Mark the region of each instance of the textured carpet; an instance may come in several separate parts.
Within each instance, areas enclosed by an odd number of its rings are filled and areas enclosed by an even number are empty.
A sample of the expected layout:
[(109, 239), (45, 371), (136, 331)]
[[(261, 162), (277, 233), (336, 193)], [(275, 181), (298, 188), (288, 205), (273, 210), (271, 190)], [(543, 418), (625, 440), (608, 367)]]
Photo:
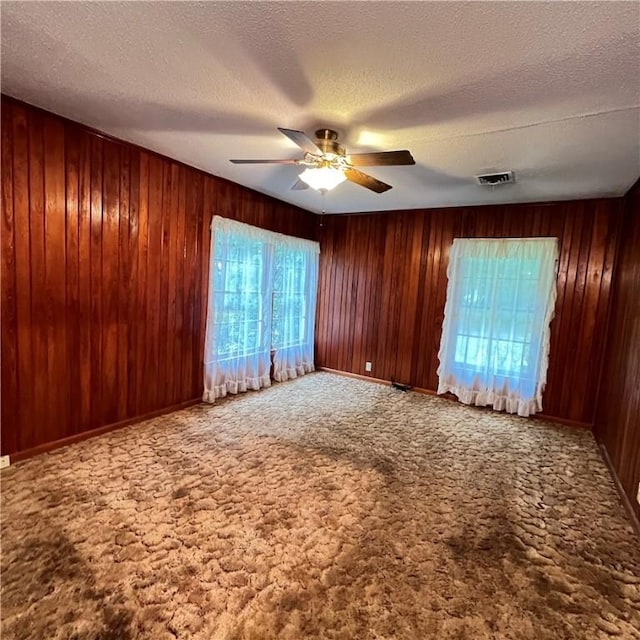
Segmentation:
[(491, 639), (536, 640), (640, 638), (640, 547), (589, 432), (512, 417), (326, 373), (316, 373), (271, 388), (159, 418), (27, 461), (2, 471), (2, 639), (92, 640), (245, 639)]

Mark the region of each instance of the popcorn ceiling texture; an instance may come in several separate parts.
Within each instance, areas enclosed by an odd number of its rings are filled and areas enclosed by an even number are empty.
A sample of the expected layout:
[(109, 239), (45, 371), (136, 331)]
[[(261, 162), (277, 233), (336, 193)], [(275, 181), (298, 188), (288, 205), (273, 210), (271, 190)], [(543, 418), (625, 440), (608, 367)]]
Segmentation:
[[(623, 194), (640, 175), (640, 29), (637, 2), (52, 2), (4, 2), (2, 6), (2, 88), (3, 92), (318, 213), (324, 201), (314, 190), (290, 191), (302, 168), (294, 166), (235, 166), (229, 158), (300, 158), (302, 152), (276, 130), (277, 126), (313, 131), (322, 125), (338, 129), (349, 152), (410, 148), (417, 166), (370, 168), (371, 174), (395, 187), (381, 196), (346, 182), (327, 195), (323, 207), (330, 213), (572, 199)], [(500, 189), (480, 188), (472, 176), (505, 169), (515, 170), (516, 184)]]
[(2, 472), (2, 639), (131, 640), (385, 639), (536, 640), (640, 638), (640, 549), (590, 432), (504, 415), (321, 372), (207, 406), (202, 405), (137, 425), (12, 466)]

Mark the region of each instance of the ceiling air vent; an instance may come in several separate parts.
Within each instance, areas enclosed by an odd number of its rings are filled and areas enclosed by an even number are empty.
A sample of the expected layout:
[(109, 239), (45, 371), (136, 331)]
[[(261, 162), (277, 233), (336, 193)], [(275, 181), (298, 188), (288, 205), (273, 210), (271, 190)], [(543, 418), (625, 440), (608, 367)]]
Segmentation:
[(479, 175), (475, 177), (480, 185), (489, 186), (497, 186), (507, 184), (511, 184), (515, 182), (515, 178), (512, 171), (505, 171), (489, 174)]

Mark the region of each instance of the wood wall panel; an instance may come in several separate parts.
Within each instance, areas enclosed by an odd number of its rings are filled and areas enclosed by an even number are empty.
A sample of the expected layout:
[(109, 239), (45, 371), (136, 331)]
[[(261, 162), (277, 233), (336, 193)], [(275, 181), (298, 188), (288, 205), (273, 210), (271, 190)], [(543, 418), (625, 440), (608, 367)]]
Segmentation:
[[(19, 303), (16, 298), (17, 278), (13, 176), (13, 129), (11, 121), (3, 120), (1, 132), (2, 154), (2, 232), (1, 236), (2, 246), (2, 262), (1, 283), (2, 288), (1, 323), (1, 365), (11, 374), (2, 377), (2, 411), (16, 415), (19, 402), (18, 380), (17, 376), (18, 366), (18, 348), (17, 309), (24, 306), (24, 299)], [(3, 434), (3, 447), (17, 447), (17, 433)]]
[(134, 419), (202, 396), (202, 360), (206, 306), (210, 219), (215, 213), (279, 232), (309, 238), (316, 236), (316, 219), (314, 215), (126, 143), (116, 141), (80, 125), (3, 96), (2, 103), (2, 365), (2, 455), (14, 454), (108, 425)]
[[(586, 425), (593, 425), (596, 395), (604, 353), (604, 340), (614, 262), (621, 219), (621, 198), (534, 205), (511, 205), (379, 213), (325, 217), (321, 231), (320, 282), (315, 355), (319, 366), (408, 384), (428, 390), (437, 390), (438, 355), (447, 287), (446, 270), (449, 250), (455, 237), (523, 237), (552, 236), (560, 238), (557, 311), (551, 326), (551, 353), (543, 407), (545, 416)], [(364, 371), (365, 360), (374, 363), (370, 375)]]
[(607, 351), (599, 393), (595, 433), (598, 440), (605, 447), (612, 465), (636, 515), (640, 520), (640, 506), (636, 499), (640, 477), (640, 185), (625, 198), (625, 222), (621, 237), (621, 243), (613, 290), (612, 312), (609, 324)]

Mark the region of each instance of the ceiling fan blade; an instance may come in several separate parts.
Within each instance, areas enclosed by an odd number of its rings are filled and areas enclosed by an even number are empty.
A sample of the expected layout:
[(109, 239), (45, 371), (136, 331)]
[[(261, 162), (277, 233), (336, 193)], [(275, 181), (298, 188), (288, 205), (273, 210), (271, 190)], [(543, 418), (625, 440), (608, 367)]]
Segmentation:
[(292, 159), (292, 160), (261, 159), (231, 159), (230, 162), (236, 164), (298, 164), (299, 160)]
[(291, 190), (304, 190), (309, 188), (309, 185), (303, 181), (299, 179), (298, 179), (295, 184), (291, 187)]
[(304, 151), (316, 155), (322, 155), (323, 153), (321, 149), (303, 132), (295, 130), (291, 130), (283, 128), (278, 128), (278, 130), (290, 139)]
[(351, 165), (356, 166), (373, 166), (414, 165), (415, 161), (411, 154), (408, 150), (397, 150), (399, 151), (379, 152), (354, 154), (350, 154), (348, 157)]
[(382, 193), (392, 188), (392, 186), (380, 181), (373, 177), (356, 169), (351, 169), (349, 168), (344, 170), (344, 174), (348, 180), (373, 191), (377, 193)]

